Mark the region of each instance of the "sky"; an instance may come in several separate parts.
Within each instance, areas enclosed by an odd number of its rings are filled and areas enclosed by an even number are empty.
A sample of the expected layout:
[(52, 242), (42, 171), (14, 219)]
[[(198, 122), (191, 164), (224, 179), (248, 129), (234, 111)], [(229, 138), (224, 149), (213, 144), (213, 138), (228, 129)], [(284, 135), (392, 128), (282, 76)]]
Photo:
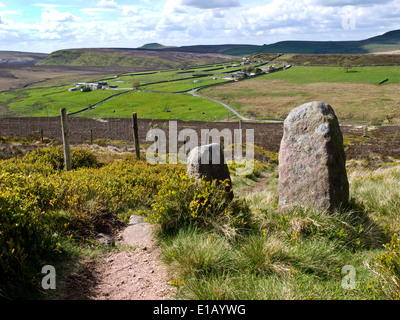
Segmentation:
[(393, 30), (400, 29), (400, 0), (383, 0), (379, 1), (363, 0), (203, 0), (36, 0), (0, 0), (0, 50), (50, 53), (57, 50), (75, 48), (136, 48), (148, 43), (160, 43), (164, 45), (175, 46), (206, 44), (251, 44), (262, 45), (287, 40), (361, 40)]

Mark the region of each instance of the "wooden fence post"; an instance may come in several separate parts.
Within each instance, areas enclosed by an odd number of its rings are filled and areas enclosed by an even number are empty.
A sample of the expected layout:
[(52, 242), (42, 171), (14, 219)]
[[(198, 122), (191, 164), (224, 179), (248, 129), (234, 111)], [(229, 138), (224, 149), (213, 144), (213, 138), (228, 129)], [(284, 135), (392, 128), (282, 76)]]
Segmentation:
[(67, 116), (67, 112), (65, 108), (61, 108), (61, 120), (62, 134), (63, 140), (64, 158), (65, 170), (70, 172), (71, 168), (72, 170), (70, 149), (68, 136), (69, 132), (68, 131)]
[(135, 148), (137, 160), (140, 160), (140, 148), (139, 139), (138, 128), (137, 117), (137, 113), (133, 113), (133, 131), (135, 146)]

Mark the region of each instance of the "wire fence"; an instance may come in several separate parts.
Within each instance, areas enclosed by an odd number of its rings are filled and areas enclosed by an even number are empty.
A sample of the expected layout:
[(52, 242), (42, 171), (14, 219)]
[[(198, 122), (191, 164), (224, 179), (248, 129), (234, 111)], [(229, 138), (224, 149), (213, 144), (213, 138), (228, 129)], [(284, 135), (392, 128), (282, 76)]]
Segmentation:
[[(98, 119), (78, 118), (68, 117), (69, 135), (70, 143), (83, 143), (98, 139), (120, 140), (124, 140), (128, 141), (133, 139), (132, 119)], [(29, 118), (13, 117), (11, 118), (0, 118), (0, 135), (10, 137), (16, 136), (19, 137), (34, 137), (39, 138), (44, 137), (60, 141), (62, 140), (61, 123), (60, 117), (35, 117)]]
[[(173, 128), (179, 132), (185, 129), (190, 129), (195, 130), (199, 138), (199, 143), (203, 131), (217, 130), (221, 132), (226, 129), (230, 129), (233, 135), (235, 129), (242, 128), (244, 133), (243, 138), (246, 143), (246, 129), (253, 129), (255, 136), (255, 144), (267, 150), (278, 152), (283, 132), (283, 125), (271, 123), (267, 124), (259, 123), (239, 122), (210, 122), (192, 121), (188, 122), (176, 120), (142, 119), (138, 118), (138, 128), (140, 144), (150, 144), (155, 143), (147, 140), (147, 136), (150, 130), (156, 128), (165, 131), (167, 145), (169, 145), (170, 129), (171, 121), (175, 122)], [(133, 130), (133, 118), (114, 118), (96, 119), (68, 116), (68, 130), (69, 142), (72, 144), (83, 144), (93, 142), (100, 139), (115, 141), (126, 141), (134, 143)], [(56, 117), (14, 117), (0, 118), (0, 136), (13, 137), (27, 137), (39, 140), (43, 137), (62, 142), (61, 116)], [(179, 141), (178, 146), (183, 145), (183, 141)]]

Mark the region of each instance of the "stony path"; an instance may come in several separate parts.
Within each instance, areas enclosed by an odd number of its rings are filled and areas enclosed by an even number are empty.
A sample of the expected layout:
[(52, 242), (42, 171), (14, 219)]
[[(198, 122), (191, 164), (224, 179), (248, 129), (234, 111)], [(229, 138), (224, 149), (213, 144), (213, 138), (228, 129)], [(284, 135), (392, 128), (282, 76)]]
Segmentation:
[[(154, 240), (151, 226), (144, 222), (143, 218), (134, 216), (128, 227), (117, 236), (119, 250), (114, 251), (94, 260), (88, 259), (82, 262), (83, 267), (76, 273), (70, 274), (58, 287), (58, 295), (54, 298), (58, 300), (174, 300), (176, 289), (170, 285), (170, 279), (166, 267), (159, 261), (160, 249)], [(101, 241), (114, 243), (114, 239), (102, 234)]]
[(129, 226), (120, 234), (121, 243), (136, 248), (129, 250), (125, 250), (121, 252), (111, 253), (96, 263), (92, 271), (92, 275), (96, 279), (96, 283), (89, 297), (88, 298), (92, 300), (164, 300), (173, 299), (174, 289), (169, 285), (170, 281), (166, 268), (160, 263), (159, 258), (160, 250), (153, 239), (151, 226), (145, 222), (142, 217), (133, 216)]

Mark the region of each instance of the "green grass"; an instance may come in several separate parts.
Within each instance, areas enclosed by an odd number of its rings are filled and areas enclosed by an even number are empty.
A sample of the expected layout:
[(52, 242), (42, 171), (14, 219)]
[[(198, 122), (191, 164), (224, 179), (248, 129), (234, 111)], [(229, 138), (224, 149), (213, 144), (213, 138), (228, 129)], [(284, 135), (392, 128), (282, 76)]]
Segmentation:
[[(86, 94), (79, 91), (67, 92), (72, 85), (64, 85), (57, 87), (44, 87), (29, 89), (21, 89), (0, 93), (0, 103), (3, 107), (2, 116), (16, 115), (21, 116), (59, 116), (60, 109), (66, 107), (69, 114), (95, 105), (110, 97), (117, 96), (94, 109), (84, 113), (79, 116), (96, 118), (107, 117), (130, 117), (133, 111), (139, 112), (139, 117), (158, 119), (178, 119), (188, 121), (196, 120), (205, 121), (216, 121), (225, 119), (228, 115), (228, 111), (216, 103), (192, 96), (149, 93), (136, 93), (126, 94), (116, 97), (125, 90), (131, 90), (134, 82), (138, 81), (140, 85), (151, 84), (142, 88), (151, 90), (171, 92), (187, 91), (192, 89), (211, 84), (216, 84), (227, 80), (213, 80), (211, 76), (198, 78), (191, 76), (201, 69), (188, 73), (181, 73), (177, 69), (151, 73), (147, 72), (122, 74), (117, 77), (113, 76), (102, 78), (110, 85), (117, 85), (119, 90), (95, 90)], [(167, 82), (150, 85), (157, 82), (183, 79), (190, 78), (187, 80)], [(201, 68), (203, 69), (212, 68), (213, 64)], [(218, 64), (217, 67), (223, 68), (226, 64)], [(55, 85), (52, 81), (49, 85)]]
[[(374, 290), (379, 287), (378, 273), (372, 272), (368, 265), (376, 267), (377, 257), (385, 252), (382, 244), (390, 240), (391, 235), (398, 230), (400, 221), (397, 208), (398, 194), (400, 188), (398, 167), (374, 172), (363, 170), (350, 171), (352, 209), (331, 214), (313, 210), (295, 209), (285, 214), (277, 210), (277, 166), (267, 168), (263, 174), (268, 180), (262, 191), (252, 191), (245, 179), (235, 177), (233, 186), (236, 194), (248, 201), (256, 224), (246, 234), (242, 234), (235, 240), (226, 237), (216, 229), (206, 231), (196, 228), (181, 227), (176, 233), (161, 235), (162, 260), (168, 265), (173, 277), (172, 284), (178, 288), (177, 299), (209, 300), (305, 300), (309, 299), (338, 300), (388, 299), (383, 290)], [(342, 287), (342, 282), (345, 276), (342, 272), (343, 266), (353, 266), (356, 271), (356, 290), (348, 290)]]
[(349, 72), (345, 72), (341, 67), (298, 67), (296, 66), (282, 72), (273, 73), (260, 78), (262, 79), (275, 80), (277, 79), (284, 80), (290, 83), (297, 84), (304, 84), (324, 82), (358, 83), (378, 84), (385, 79), (390, 79), (389, 83), (400, 83), (400, 66), (365, 67), (353, 67)]
[(148, 90), (160, 91), (171, 92), (182, 92), (189, 91), (201, 87), (214, 84), (227, 82), (227, 80), (221, 79), (213, 80), (213, 77), (201, 77), (203, 78), (192, 79), (173, 82), (157, 84), (155, 84), (143, 87), (143, 89)]
[(220, 105), (210, 101), (183, 94), (154, 93), (148, 92), (130, 92), (114, 98), (95, 108), (78, 115), (81, 117), (99, 118), (116, 117), (131, 117), (133, 112), (137, 112), (139, 118), (154, 119), (171, 119), (187, 121), (199, 120), (202, 121), (218, 121), (226, 118), (229, 112)]
[(0, 103), (8, 107), (8, 110), (15, 113), (19, 116), (23, 117), (38, 116), (52, 117), (53, 116), (60, 116), (60, 108), (66, 108), (68, 113), (75, 112), (96, 104), (107, 98), (122, 92), (118, 91), (106, 90), (96, 90), (85, 93), (79, 91), (69, 92), (68, 89), (71, 86), (62, 86), (60, 87), (34, 89), (21, 89), (9, 91), (4, 93), (0, 93)]
[(156, 82), (173, 80), (191, 77), (191, 74), (178, 74), (176, 69), (175, 71), (170, 71), (158, 72), (150, 74), (125, 74), (121, 75), (116, 79), (109, 81), (109, 84), (113, 84), (120, 85), (121, 83), (116, 81), (124, 81), (122, 82), (131, 87), (134, 81), (139, 81), (142, 85)]
[[(115, 85), (128, 87), (132, 87), (132, 83), (135, 81), (139, 81), (141, 85), (144, 85), (164, 81), (169, 81), (174, 80), (185, 79), (189, 78), (188, 82), (190, 82), (192, 78), (195, 80), (194, 74), (211, 69), (220, 68), (209, 72), (209, 73), (214, 74), (218, 77), (224, 73), (233, 72), (239, 68), (224, 68), (230, 64), (218, 64), (199, 68), (192, 68), (186, 69), (181, 71), (177, 69), (173, 70), (160, 71), (156, 72), (150, 74), (146, 72), (140, 73), (119, 75), (118, 79), (108, 79), (108, 83)], [(190, 91), (191, 87), (188, 86), (179, 91), (186, 90), (187, 87)], [(154, 86), (162, 86), (166, 84), (154, 84)], [(171, 91), (168, 89), (164, 91)], [(207, 80), (211, 80), (208, 77)]]

